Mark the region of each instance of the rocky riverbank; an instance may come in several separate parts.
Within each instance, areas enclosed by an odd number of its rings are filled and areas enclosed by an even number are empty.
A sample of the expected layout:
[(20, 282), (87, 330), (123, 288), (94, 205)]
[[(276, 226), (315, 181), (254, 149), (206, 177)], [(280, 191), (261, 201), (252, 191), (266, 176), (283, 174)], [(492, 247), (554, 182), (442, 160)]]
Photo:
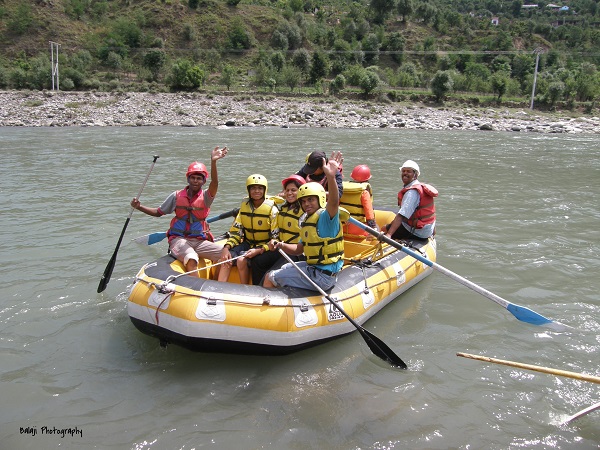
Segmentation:
[(553, 133), (600, 133), (600, 118), (596, 116), (573, 117), (564, 113), (543, 113), (535, 110), (523, 109), (462, 107), (458, 109), (391, 103), (381, 103), (332, 99), (279, 98), (251, 95), (222, 96), (196, 93), (151, 93), (0, 91), (0, 126), (47, 127), (82, 126), (205, 126), (218, 127), (251, 126), (358, 128), (393, 128), (443, 130), (453, 129)]

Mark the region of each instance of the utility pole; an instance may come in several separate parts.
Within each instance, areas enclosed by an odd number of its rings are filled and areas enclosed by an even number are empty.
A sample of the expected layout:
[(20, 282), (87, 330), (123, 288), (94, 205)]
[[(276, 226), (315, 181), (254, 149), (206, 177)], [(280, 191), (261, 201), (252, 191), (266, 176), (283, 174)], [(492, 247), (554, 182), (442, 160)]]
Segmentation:
[(536, 54), (536, 60), (534, 74), (533, 85), (532, 89), (531, 98), (530, 109), (533, 110), (534, 108), (534, 101), (536, 85), (540, 53), (544, 53), (544, 49), (540, 47), (539, 47), (534, 50), (534, 52), (532, 52)]
[(58, 56), (58, 52), (60, 44), (49, 40), (51, 49), (51, 58), (52, 62), (51, 66), (52, 74), (52, 90), (59, 90), (59, 75)]

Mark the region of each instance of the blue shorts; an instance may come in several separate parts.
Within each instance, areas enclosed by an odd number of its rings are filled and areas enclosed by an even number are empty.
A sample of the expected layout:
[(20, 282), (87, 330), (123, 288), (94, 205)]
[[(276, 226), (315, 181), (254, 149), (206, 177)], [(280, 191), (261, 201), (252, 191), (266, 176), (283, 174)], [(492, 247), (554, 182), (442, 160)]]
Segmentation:
[(271, 281), (276, 286), (288, 286), (302, 288), (317, 291), (318, 289), (303, 276), (300, 274), (299, 270), (306, 274), (312, 281), (324, 291), (330, 290), (335, 284), (337, 280), (337, 275), (329, 275), (308, 264), (304, 261), (300, 261), (296, 263), (296, 267), (290, 263), (285, 264), (279, 269), (271, 272), (267, 275)]

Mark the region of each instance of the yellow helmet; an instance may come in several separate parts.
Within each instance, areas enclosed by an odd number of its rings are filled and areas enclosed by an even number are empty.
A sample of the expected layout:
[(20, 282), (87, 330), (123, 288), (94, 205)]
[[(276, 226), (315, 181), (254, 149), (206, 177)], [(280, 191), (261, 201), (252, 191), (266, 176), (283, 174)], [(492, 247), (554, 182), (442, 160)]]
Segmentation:
[(265, 197), (268, 188), (268, 184), (267, 179), (263, 175), (257, 174), (253, 174), (248, 177), (246, 181), (246, 187), (248, 191), (250, 187), (250, 186), (255, 185), (264, 186), (265, 190)]
[(297, 199), (299, 200), (302, 198), (312, 196), (317, 196), (318, 198), (320, 208), (324, 208), (327, 202), (325, 190), (321, 184), (314, 182), (310, 182), (301, 186), (298, 190)]

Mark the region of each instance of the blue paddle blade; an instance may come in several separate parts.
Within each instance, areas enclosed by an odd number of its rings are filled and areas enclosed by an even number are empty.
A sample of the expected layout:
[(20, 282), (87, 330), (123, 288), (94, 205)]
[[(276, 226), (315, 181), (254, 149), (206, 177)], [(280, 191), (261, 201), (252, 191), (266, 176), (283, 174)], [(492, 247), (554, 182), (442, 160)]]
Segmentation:
[(156, 232), (148, 235), (147, 245), (152, 245), (161, 241), (166, 238), (166, 232)]
[(554, 322), (540, 314), (535, 312), (528, 308), (511, 303), (509, 303), (506, 308), (510, 312), (519, 320), (525, 322), (536, 325), (542, 325), (546, 324)]

